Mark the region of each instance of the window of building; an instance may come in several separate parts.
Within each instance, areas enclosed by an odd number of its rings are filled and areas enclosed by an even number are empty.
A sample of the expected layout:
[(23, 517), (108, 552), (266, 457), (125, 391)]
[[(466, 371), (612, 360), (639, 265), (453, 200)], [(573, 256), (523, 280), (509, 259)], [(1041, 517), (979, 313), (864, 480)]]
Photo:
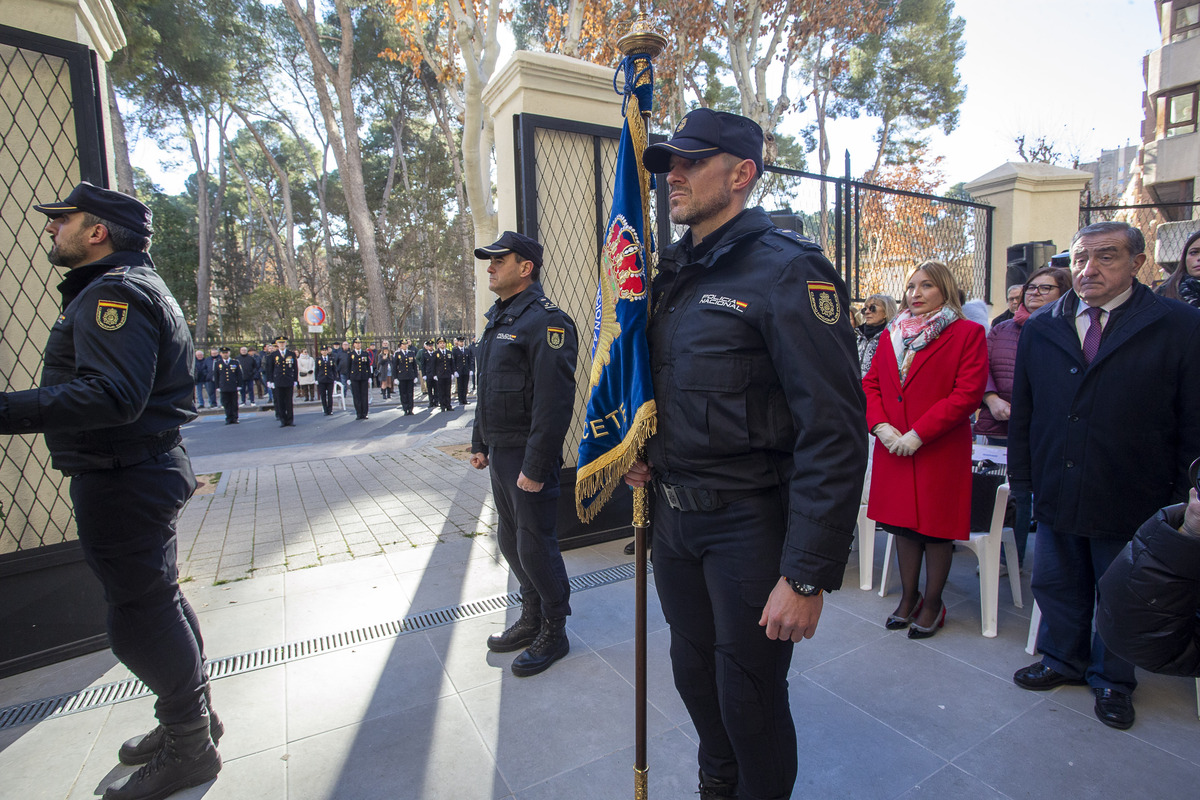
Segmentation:
[(1176, 42), (1200, 35), (1200, 2), (1192, 2), (1185, 5), (1186, 0), (1177, 0), (1173, 7), (1173, 15), (1171, 29), (1171, 41)]
[(1164, 136), (1169, 137), (1197, 132), (1197, 108), (1198, 102), (1197, 87), (1193, 86), (1168, 93), (1165, 98), (1166, 109)]

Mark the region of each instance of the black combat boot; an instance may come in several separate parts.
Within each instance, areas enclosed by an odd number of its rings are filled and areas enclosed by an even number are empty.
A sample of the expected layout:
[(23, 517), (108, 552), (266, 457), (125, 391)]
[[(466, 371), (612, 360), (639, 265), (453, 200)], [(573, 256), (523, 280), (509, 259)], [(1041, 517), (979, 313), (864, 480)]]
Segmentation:
[(565, 631), (566, 617), (545, 619), (537, 636), (529, 647), (515, 659), (511, 667), (513, 674), (519, 677), (526, 677), (538, 674), (569, 653), (569, 641)]
[[(165, 728), (160, 724), (150, 732), (129, 739), (121, 747), (119, 751), (119, 758), (122, 763), (129, 765), (139, 765), (148, 761), (161, 746), (165, 738)], [(211, 690), (210, 685), (206, 682), (204, 689), (205, 700), (210, 719), (210, 735), (214, 745), (218, 744), (224, 732), (224, 726), (212, 707)]]
[(708, 776), (701, 770), (698, 775), (700, 781), (698, 791), (701, 800), (737, 800), (737, 782), (731, 782)]
[(126, 778), (109, 786), (105, 791), (104, 800), (163, 800), (181, 789), (203, 784), (216, 778), (222, 766), (221, 759), (210, 737), (211, 719), (205, 711), (201, 717), (187, 723), (165, 725), (162, 746), (154, 752), (150, 760)]
[(529, 646), (535, 639), (542, 627), (542, 616), (540, 610), (540, 602), (536, 603), (524, 602), (519, 619), (503, 633), (490, 636), (487, 642), (487, 646), (492, 652), (501, 653), (511, 652)]

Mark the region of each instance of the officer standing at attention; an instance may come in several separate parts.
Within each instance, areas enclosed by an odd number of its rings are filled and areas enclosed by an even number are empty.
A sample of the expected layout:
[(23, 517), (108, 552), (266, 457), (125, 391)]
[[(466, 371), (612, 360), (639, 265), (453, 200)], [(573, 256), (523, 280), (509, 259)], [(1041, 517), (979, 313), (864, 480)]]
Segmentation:
[(437, 347), (430, 359), (430, 370), (436, 377), (436, 388), (437, 404), (443, 412), (452, 410), (452, 390), (455, 373), (455, 367), (453, 355), (446, 347), (446, 342), (445, 338), (438, 338)]
[(214, 377), (225, 412), (225, 424), (238, 424), (238, 395), (243, 383), (241, 365), (239, 361), (230, 357), (230, 347), (222, 346), (219, 350), (219, 358), (214, 362), (213, 371)]
[(372, 375), (372, 367), (369, 353), (361, 348), (361, 340), (358, 336), (353, 339), (353, 348), (347, 355), (347, 373), (349, 378), (354, 406), (357, 420), (363, 420), (368, 419), (370, 382)]
[(338, 370), (337, 363), (332, 356), (329, 345), (323, 345), (320, 350), (320, 355), (315, 364), (315, 377), (319, 399), (322, 405), (324, 415), (331, 415), (333, 408), (333, 386), (338, 377)]
[(418, 354), (418, 362), (422, 375), (425, 380), (426, 392), (429, 402), (430, 411), (436, 410), (438, 402), (436, 371), (434, 369), (434, 342), (431, 338), (425, 342), (423, 351)]
[(762, 129), (748, 118), (701, 108), (687, 114), (669, 141), (648, 146), (642, 160), (651, 173), (666, 173), (671, 221), (690, 230), (662, 252), (647, 332), (658, 417), (656, 434), (647, 442), (647, 463), (638, 462), (626, 477), (630, 485), (651, 485), (657, 494), (653, 517), (655, 583), (670, 630), (674, 681), (698, 732), (701, 797), (779, 800), (791, 797), (797, 773), (797, 738), (789, 707), (787, 676), (794, 644), (814, 635), (823, 605), (822, 592), (839, 589), (850, 548), (866, 464), (865, 404), (844, 284), (816, 244), (793, 232), (776, 228), (761, 207), (745, 208), (762, 168)]
[(151, 210), (132, 197), (84, 182), (75, 187), (65, 200), (33, 207), (49, 217), (50, 263), (69, 269), (60, 285), (63, 309), (49, 332), (40, 388), (0, 393), (0, 434), (44, 433), (54, 467), (71, 478), (70, 491), (80, 544), (86, 561), (103, 586), (108, 608), (108, 637), (114, 655), (158, 697), (154, 709), (160, 725), (151, 732), (127, 741), (119, 750), (122, 762), (147, 765), (106, 789), (105, 800), (146, 800), (213, 780), (222, 767), (215, 743), (224, 730), (211, 708), (199, 623), (177, 582), (176, 518), (197, 485), (178, 428), (196, 418), (192, 342), (183, 314), (149, 257)]
[(395, 356), (397, 388), (404, 414), (405, 415), (413, 415), (414, 399), (414, 386), (419, 379), (418, 372), (417, 359), (412, 349), (410, 340), (404, 339)]
[(556, 511), (563, 443), (573, 415), (577, 338), (573, 320), (546, 297), (539, 282), (543, 250), (541, 244), (529, 237), (507, 230), (495, 244), (474, 250), (476, 258), (491, 260), (487, 269), (489, 289), (500, 298), (486, 314), (488, 322), (481, 340), (477, 365), (479, 390), (472, 443), (471, 463), (477, 470), (491, 466), (491, 482), (499, 519), (498, 546), (519, 582), (523, 603), (520, 619), (506, 630), (487, 639), (490, 651), (501, 653), (528, 648), (512, 662), (511, 670), (518, 678), (538, 674), (570, 651), (565, 629), (570, 589), (555, 530)]
[(459, 404), (463, 406), (467, 404), (468, 391), (471, 374), (474, 370), (473, 355), (465, 346), (465, 340), (461, 337), (455, 337), (452, 352), (454, 363), (454, 371), (456, 375), (456, 387)]
[(298, 379), (298, 354), (289, 347), (289, 340), (281, 335), (276, 342), (277, 351), (273, 363), (273, 375), (275, 404), (281, 427), (294, 426), (294, 388)]

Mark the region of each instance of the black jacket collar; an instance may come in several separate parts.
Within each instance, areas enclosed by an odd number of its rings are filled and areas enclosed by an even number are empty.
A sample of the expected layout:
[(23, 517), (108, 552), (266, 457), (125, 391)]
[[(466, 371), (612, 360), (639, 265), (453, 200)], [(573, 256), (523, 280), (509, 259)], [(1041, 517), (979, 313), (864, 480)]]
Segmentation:
[(127, 267), (148, 266), (153, 268), (153, 264), (148, 253), (141, 253), (130, 251), (117, 251), (91, 263), (76, 267), (67, 272), (64, 279), (56, 286), (62, 297), (62, 307), (64, 308), (94, 280), (114, 268), (123, 266)]
[(698, 248), (692, 246), (690, 234), (664, 250), (663, 257), (663, 269), (676, 269), (694, 263), (706, 268), (713, 266), (718, 260), (744, 239), (757, 237), (774, 226), (766, 212), (760, 206), (744, 210), (727, 223), (704, 239)]

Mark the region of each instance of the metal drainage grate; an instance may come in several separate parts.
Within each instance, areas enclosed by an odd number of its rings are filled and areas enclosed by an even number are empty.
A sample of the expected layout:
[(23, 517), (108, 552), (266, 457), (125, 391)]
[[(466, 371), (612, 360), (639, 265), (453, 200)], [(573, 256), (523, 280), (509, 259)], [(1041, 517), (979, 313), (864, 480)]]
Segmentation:
[[(520, 607), (521, 596), (516, 592), (433, 610), (402, 619), (271, 647), (209, 661), (206, 667), (210, 679), (224, 678), (360, 645), (442, 626), (499, 611)], [(147, 696), (151, 693), (139, 679), (129, 679), (0, 709), (0, 730), (11, 728)], [(636, 573), (634, 563), (628, 563), (576, 576), (569, 581), (573, 593), (632, 579)]]

